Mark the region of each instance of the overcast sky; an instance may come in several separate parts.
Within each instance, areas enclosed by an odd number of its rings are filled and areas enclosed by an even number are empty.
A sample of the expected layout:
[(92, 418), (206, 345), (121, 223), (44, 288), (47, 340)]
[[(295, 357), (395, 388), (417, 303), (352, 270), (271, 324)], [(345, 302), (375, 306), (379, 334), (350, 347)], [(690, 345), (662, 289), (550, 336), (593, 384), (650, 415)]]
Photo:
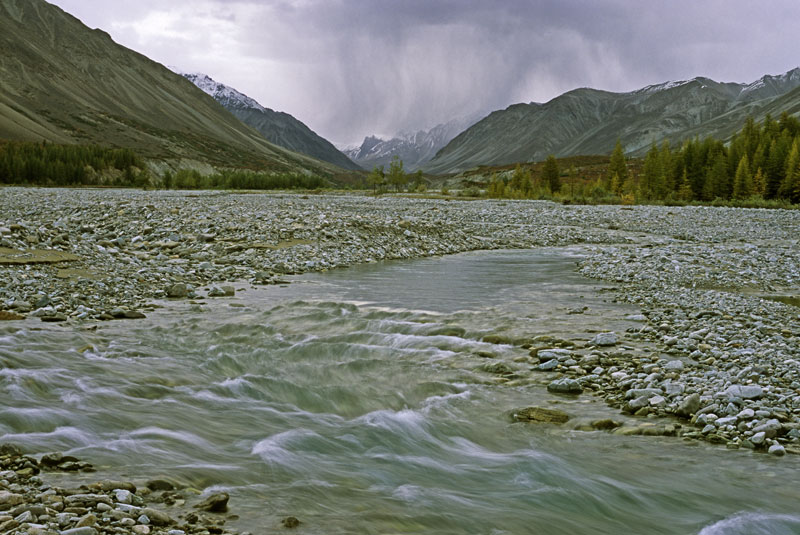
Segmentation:
[(490, 111), (520, 102), (543, 102), (578, 86), (623, 92), (661, 81), (687, 79), (701, 74), (719, 81), (751, 82), (764, 74), (779, 74), (800, 65), (800, 0), (701, 0), (267, 0), (50, 0), (89, 25), (109, 32), (116, 41), (166, 65), (204, 73), (251, 96), (265, 106), (290, 113), (336, 145), (357, 144), (369, 133), (386, 137), (402, 130), (417, 130), (479, 111)]

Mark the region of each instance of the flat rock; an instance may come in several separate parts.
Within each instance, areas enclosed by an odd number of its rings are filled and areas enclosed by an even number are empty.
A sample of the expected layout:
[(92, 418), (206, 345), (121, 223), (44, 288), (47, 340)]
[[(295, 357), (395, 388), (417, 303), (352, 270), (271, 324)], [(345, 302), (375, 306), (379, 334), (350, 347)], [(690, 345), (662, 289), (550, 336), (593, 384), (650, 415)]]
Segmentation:
[(24, 251), (0, 247), (0, 265), (48, 264), (53, 263), (78, 261), (81, 258), (73, 254), (55, 250), (41, 250), (33, 249)]
[(13, 312), (2, 310), (0, 310), (0, 321), (8, 321), (21, 320), (25, 318), (25, 316)]
[(738, 397), (744, 399), (760, 399), (764, 394), (763, 387), (756, 385), (732, 385), (724, 391), (725, 396), (732, 398)]
[(512, 417), (518, 421), (544, 423), (552, 423), (559, 424), (567, 422), (570, 418), (568, 414), (559, 410), (536, 407), (526, 407), (513, 412)]
[(597, 346), (612, 346), (617, 345), (618, 341), (618, 335), (614, 332), (604, 332), (598, 334), (592, 339), (590, 343)]

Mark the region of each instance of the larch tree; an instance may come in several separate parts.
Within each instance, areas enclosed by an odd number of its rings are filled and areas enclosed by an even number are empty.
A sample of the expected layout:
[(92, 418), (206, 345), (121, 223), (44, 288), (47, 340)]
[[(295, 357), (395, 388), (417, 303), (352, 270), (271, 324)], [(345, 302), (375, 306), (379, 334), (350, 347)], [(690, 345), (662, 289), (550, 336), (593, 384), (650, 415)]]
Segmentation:
[[(606, 182), (607, 189), (620, 193), (622, 189), (622, 185), (625, 184), (628, 179), (628, 171), (622, 146), (619, 138), (611, 155)], [(615, 174), (618, 188), (614, 189), (614, 180)]]
[(552, 193), (558, 193), (561, 188), (560, 171), (558, 163), (552, 154), (547, 157), (547, 158), (544, 164), (542, 173), (544, 181), (548, 186)]
[(407, 177), (404, 171), (403, 161), (398, 157), (400, 156), (394, 155), (390, 163), (389, 171), (387, 175), (388, 182), (395, 187), (396, 191), (400, 191), (401, 187), (407, 182)]
[(749, 160), (746, 154), (744, 154), (739, 161), (734, 179), (733, 192), (733, 198), (737, 200), (743, 200), (753, 195), (753, 181), (749, 166)]

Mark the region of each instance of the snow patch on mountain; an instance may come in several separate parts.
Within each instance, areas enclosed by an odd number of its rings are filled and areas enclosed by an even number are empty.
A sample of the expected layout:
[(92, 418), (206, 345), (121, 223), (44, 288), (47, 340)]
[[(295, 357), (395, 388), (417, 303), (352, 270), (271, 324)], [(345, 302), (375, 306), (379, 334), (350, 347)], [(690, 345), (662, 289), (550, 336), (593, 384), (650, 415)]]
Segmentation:
[(391, 139), (386, 140), (373, 136), (367, 136), (360, 146), (342, 150), (349, 158), (365, 168), (371, 168), (378, 165), (387, 165), (396, 154), (403, 162), (406, 169), (414, 171), (433, 158), (437, 152), (459, 134), (483, 117), (484, 113), (477, 113), (441, 124), (427, 130), (420, 130), (416, 132), (401, 132)]
[(683, 80), (679, 81), (669, 81), (662, 83), (650, 85), (644, 87), (634, 92), (635, 93), (654, 93), (667, 90), (684, 85), (689, 84), (693, 80)]
[(226, 106), (230, 105), (247, 109), (250, 108), (262, 111), (268, 110), (252, 98), (230, 87), (216, 81), (206, 74), (197, 72), (191, 73), (182, 71), (170, 66), (171, 70), (187, 79), (207, 94), (211, 96), (221, 103)]

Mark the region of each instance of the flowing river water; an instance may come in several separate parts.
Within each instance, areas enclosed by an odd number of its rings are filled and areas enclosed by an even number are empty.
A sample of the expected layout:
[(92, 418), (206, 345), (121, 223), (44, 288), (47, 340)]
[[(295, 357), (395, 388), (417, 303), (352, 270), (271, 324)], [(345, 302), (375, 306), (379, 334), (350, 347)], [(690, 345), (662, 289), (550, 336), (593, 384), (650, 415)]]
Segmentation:
[(503, 383), (485, 364), (500, 360), (527, 372), (529, 365), (513, 361), (528, 352), (516, 346), (481, 343), (483, 335), (501, 331), (528, 338), (542, 334), (587, 341), (597, 330), (622, 330), (637, 326), (624, 318), (638, 310), (612, 301), (599, 284), (574, 273), (579, 248), (467, 253), (448, 257), (384, 263), (295, 277), (286, 287), (242, 288), (235, 298), (208, 300), (203, 304), (170, 302), (144, 320), (102, 323), (96, 329), (46, 325), (32, 319), (0, 325), (0, 441), (16, 442), (33, 452), (63, 451), (94, 463), (101, 471), (91, 476), (142, 479), (165, 476), (198, 489), (225, 490), (231, 494), (230, 508), (239, 516), (228, 525), (258, 533), (280, 528), (280, 519), (290, 514), (302, 519), (301, 533), (650, 534), (800, 534), (800, 462), (792, 456), (780, 459), (663, 437), (623, 436), (559, 426), (516, 423), (508, 416), (512, 409), (533, 405), (559, 408), (580, 419), (625, 418), (590, 394), (568, 397), (548, 394), (540, 375)]

